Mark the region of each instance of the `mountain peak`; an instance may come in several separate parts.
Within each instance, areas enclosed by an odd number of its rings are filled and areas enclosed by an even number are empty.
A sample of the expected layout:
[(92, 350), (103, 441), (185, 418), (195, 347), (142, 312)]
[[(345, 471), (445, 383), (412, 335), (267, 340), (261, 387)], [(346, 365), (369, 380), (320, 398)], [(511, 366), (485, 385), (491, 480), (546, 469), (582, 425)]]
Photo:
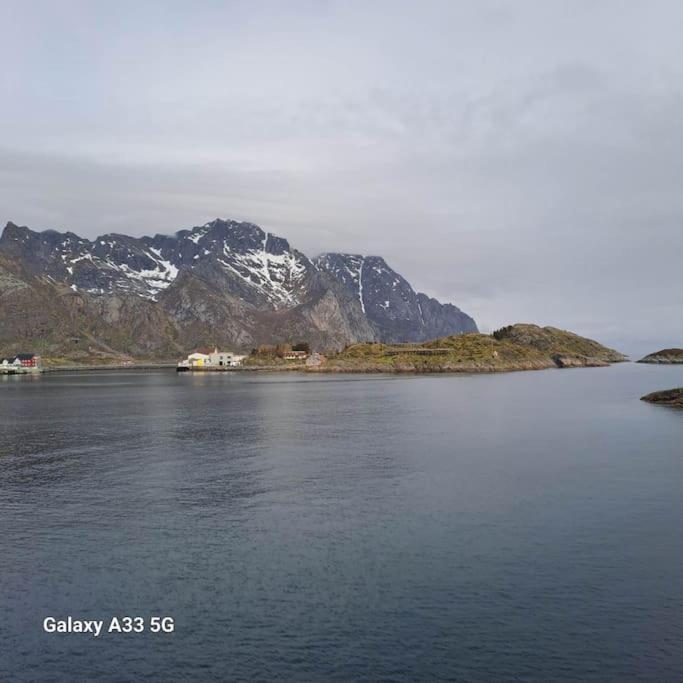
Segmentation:
[[(329, 327), (328, 338), (340, 341), (373, 338), (383, 341), (417, 341), (460, 332), (477, 331), (473, 320), (450, 304), (442, 304), (419, 293), (379, 255), (327, 253), (312, 260), (290, 246), (288, 241), (252, 223), (217, 218), (206, 223), (168, 235), (134, 237), (118, 233), (104, 234), (92, 240), (54, 231), (34, 232), (9, 221), (0, 240), (0, 251), (20, 263), (22, 271), (93, 300), (93, 307), (108, 308), (107, 297), (156, 303), (162, 310), (171, 305), (178, 319), (173, 325), (208, 316), (205, 325), (233, 330), (235, 347), (253, 343), (266, 343), (299, 328), (303, 339), (308, 328)], [(300, 316), (298, 326), (287, 331), (287, 316)], [(249, 340), (240, 331), (240, 326), (250, 329)]]
[(25, 226), (20, 226), (11, 221), (8, 221), (5, 226), (0, 237), (0, 241), (14, 239), (14, 240), (23, 237), (32, 232)]
[(455, 330), (459, 332), (477, 332), (475, 321), (450, 304), (443, 304), (415, 291), (405, 278), (391, 268), (383, 257), (331, 252), (321, 255), (315, 261), (317, 266), (342, 285), (359, 303), (364, 314), (378, 331), (378, 338), (388, 342), (403, 342), (422, 341), (440, 336), (446, 330)]

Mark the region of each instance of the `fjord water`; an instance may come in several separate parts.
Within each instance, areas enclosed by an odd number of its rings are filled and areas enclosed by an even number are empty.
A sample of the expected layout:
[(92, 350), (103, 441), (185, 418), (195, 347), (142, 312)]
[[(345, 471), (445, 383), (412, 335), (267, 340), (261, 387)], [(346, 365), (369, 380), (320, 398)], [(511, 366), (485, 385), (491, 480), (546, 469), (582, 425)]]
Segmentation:
[[(7, 680), (473, 680), (683, 680), (683, 412), (640, 402), (638, 397), (653, 390), (683, 385), (683, 368), (624, 364), (606, 368), (467, 376), (316, 376), (234, 373), (197, 375), (158, 371), (93, 372), (5, 378), (0, 381), (0, 678)], [(45, 616), (106, 620), (113, 616), (173, 616), (174, 634), (47, 635), (41, 627)]]

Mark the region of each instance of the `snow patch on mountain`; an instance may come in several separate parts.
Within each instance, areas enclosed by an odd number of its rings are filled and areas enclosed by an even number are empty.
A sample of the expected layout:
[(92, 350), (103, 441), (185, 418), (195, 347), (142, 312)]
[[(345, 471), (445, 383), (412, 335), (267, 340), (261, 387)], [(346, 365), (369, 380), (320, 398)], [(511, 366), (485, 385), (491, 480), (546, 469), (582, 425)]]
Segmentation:
[(19, 259), (32, 274), (94, 296), (133, 295), (154, 302), (175, 297), (171, 289), (185, 271), (221, 296), (225, 295), (253, 310), (285, 311), (304, 305), (317, 305), (326, 287), (332, 299), (339, 293), (341, 297), (333, 307), (316, 309), (316, 315), (333, 316), (338, 326), (352, 324), (367, 339), (369, 330), (375, 330), (375, 338), (388, 341), (417, 341), (465, 331), (477, 331), (474, 321), (454, 306), (441, 303), (415, 291), (405, 279), (388, 266), (381, 257), (334, 253), (324, 254), (313, 260), (291, 247), (287, 241), (251, 223), (216, 219), (203, 225), (174, 233), (136, 238), (114, 233), (103, 235), (91, 241), (69, 232), (61, 233), (51, 230), (37, 232), (9, 223), (0, 238), (0, 249)]

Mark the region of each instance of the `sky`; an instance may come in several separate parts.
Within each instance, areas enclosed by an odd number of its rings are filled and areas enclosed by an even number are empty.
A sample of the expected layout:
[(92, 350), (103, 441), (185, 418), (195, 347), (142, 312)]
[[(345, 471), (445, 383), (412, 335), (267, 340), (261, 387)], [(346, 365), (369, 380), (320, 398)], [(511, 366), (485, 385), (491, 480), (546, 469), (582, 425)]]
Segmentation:
[(596, 338), (635, 356), (668, 346), (683, 346), (683, 39), (683, 3), (653, 0), (357, 1), (139, 2), (0, 0), (0, 61), (0, 219), (39, 229), (71, 230), (89, 238), (111, 231), (135, 235), (174, 232), (219, 217), (255, 222), (311, 256), (328, 250), (381, 255), (419, 290), (455, 304), (473, 316), (484, 332), (516, 321), (554, 325)]

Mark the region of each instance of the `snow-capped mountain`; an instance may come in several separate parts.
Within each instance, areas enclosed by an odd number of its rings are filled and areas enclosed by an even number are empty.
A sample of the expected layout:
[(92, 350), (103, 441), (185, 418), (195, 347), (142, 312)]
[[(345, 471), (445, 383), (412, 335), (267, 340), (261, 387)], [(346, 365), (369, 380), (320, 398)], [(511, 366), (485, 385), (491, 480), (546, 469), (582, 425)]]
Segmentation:
[[(413, 341), (476, 330), (475, 321), (455, 307), (416, 293), (407, 281), (388, 266), (382, 258), (342, 254), (325, 254), (313, 260), (289, 245), (288, 241), (249, 223), (217, 219), (206, 224), (169, 235), (137, 237), (109, 233), (90, 241), (71, 232), (35, 231), (8, 223), (0, 239), (0, 323), (5, 315), (10, 330), (16, 327), (4, 301), (3, 281), (9, 282), (9, 275), (51, 298), (55, 307), (66, 306), (73, 338), (94, 338), (92, 329), (76, 329), (78, 324), (89, 325), (88, 315), (98, 316), (98, 325), (115, 324), (120, 335), (122, 314), (137, 337), (124, 343), (125, 351), (165, 350), (201, 341), (229, 343), (242, 349), (260, 343), (308, 339), (324, 348), (360, 340)], [(114, 349), (107, 332), (98, 332), (97, 342)], [(81, 322), (73, 312), (74, 306), (80, 308)], [(146, 325), (154, 319), (153, 331)]]
[(315, 261), (316, 266), (330, 275), (352, 293), (358, 300), (364, 314), (376, 329), (381, 340), (390, 342), (421, 341), (455, 333), (478, 331), (474, 320), (451, 304), (442, 304), (422, 293), (417, 293), (403, 277), (387, 265), (383, 258), (375, 256), (364, 256), (348, 254), (330, 253), (319, 256)]
[(90, 241), (69, 232), (61, 233), (50, 230), (38, 233), (9, 223), (3, 232), (2, 245), (5, 251), (20, 256), (33, 272), (68, 284), (72, 290), (94, 295), (113, 294), (134, 294), (153, 301), (175, 281), (180, 269), (184, 268), (234, 282), (232, 287), (239, 290), (246, 300), (256, 304), (269, 303), (275, 307), (300, 304), (300, 288), (314, 267), (306, 256), (290, 248), (286, 240), (267, 233), (255, 225), (217, 219), (203, 226), (181, 231), (172, 236), (159, 235), (137, 238), (119, 234), (107, 234)]

